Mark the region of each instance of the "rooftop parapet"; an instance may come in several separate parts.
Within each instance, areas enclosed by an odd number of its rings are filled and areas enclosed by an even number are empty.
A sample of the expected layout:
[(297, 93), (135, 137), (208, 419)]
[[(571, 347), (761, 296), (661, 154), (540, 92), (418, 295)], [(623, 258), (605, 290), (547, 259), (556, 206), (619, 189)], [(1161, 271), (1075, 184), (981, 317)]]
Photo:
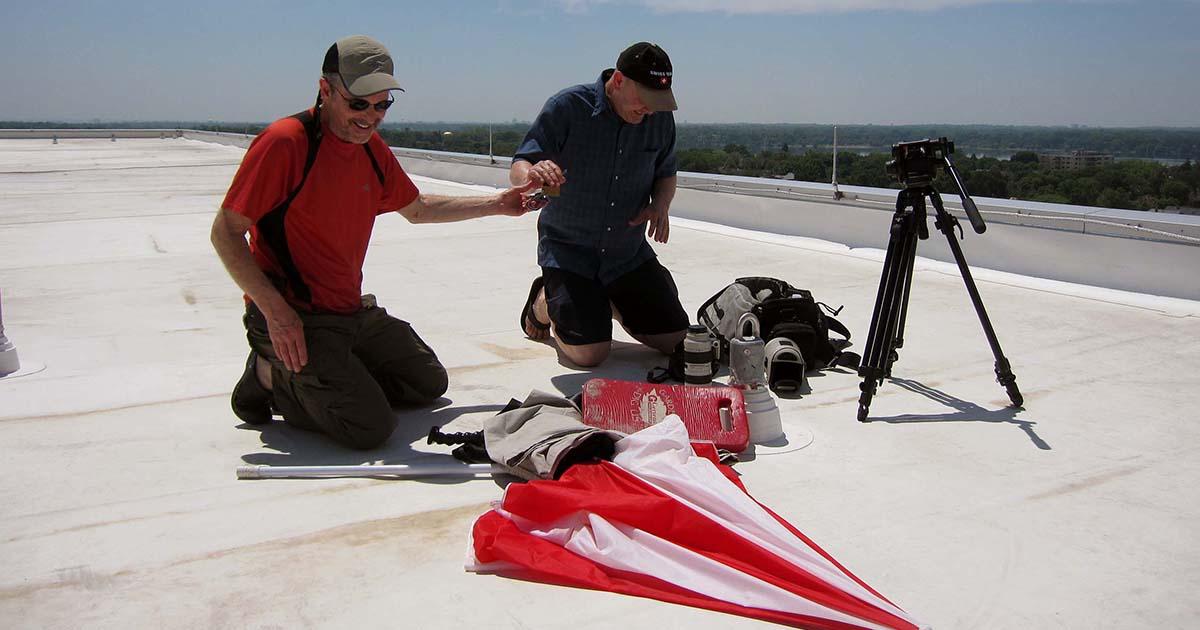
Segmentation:
[[(973, 198), (989, 226), (988, 233), (963, 240), (973, 266), (1060, 281), (1193, 300), (1200, 299), (1200, 284), (1176, 270), (1200, 268), (1200, 216), (1183, 215), (980, 197)], [(680, 172), (672, 216), (779, 235), (812, 237), (858, 248), (886, 249), (898, 190), (839, 185), (840, 198), (835, 198), (832, 184), (685, 172)], [(499, 187), (507, 186), (510, 158), (416, 149), (392, 148), (407, 172), (445, 180)], [(922, 247), (921, 256), (949, 263), (953, 257), (945, 243), (932, 242)], [(961, 219), (966, 216), (956, 195), (943, 190), (946, 209)]]

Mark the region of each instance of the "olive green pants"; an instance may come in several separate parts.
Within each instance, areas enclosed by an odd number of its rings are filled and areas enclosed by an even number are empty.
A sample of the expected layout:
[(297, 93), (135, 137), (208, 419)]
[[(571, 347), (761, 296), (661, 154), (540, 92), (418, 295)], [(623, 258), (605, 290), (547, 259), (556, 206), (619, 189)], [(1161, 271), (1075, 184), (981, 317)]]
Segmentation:
[(250, 347), (271, 364), (273, 404), (288, 424), (307, 430), (323, 432), (343, 444), (358, 449), (372, 448), (384, 442), (395, 429), (397, 420), (392, 407), (429, 403), (443, 395), (448, 387), (447, 373), (432, 349), (420, 339), (409, 323), (390, 316), (384, 309), (375, 305), (373, 296), (364, 296), (364, 309), (351, 315), (298, 313), (303, 323), (308, 357), (308, 364), (297, 373), (287, 370), (277, 356), (270, 340), (265, 317), (253, 303), (248, 305), (243, 319)]

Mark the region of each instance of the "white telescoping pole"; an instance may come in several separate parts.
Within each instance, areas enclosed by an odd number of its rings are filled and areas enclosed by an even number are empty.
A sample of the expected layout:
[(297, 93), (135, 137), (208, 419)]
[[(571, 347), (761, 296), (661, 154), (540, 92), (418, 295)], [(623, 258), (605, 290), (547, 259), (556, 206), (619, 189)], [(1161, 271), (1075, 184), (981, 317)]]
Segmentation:
[(428, 463), (409, 465), (341, 465), (319, 466), (285, 466), (251, 465), (237, 467), (237, 479), (298, 478), (361, 477), (394, 477), (407, 479), (412, 478), (443, 477), (470, 477), (481, 475), (503, 474), (507, 471), (499, 465), (491, 464)]

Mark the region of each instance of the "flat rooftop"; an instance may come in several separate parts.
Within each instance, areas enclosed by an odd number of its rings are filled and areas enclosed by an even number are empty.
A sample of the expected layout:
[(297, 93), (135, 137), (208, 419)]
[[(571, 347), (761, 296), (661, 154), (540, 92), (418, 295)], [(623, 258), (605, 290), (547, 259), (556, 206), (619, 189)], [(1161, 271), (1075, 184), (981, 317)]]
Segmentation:
[[(381, 449), (354, 452), (276, 422), (261, 428), (241, 424), (230, 412), (229, 394), (246, 358), (241, 296), (208, 243), (209, 226), (244, 150), (192, 139), (0, 139), (0, 278), (5, 332), (18, 349), (22, 371), (0, 380), (0, 529), (0, 625), (7, 627), (298, 627), (557, 628), (750, 628), (761, 622), (653, 601), (464, 572), (469, 526), (501, 495), (503, 481), (350, 479), (238, 481), (237, 466), (445, 462), (447, 449), (423, 444), (431, 424), (468, 431), (531, 388), (573, 394), (591, 376), (637, 380), (667, 360), (619, 333), (611, 360), (594, 371), (563, 364), (552, 346), (525, 339), (516, 321), (535, 267), (535, 216), (413, 226), (397, 215), (379, 218), (366, 264), (364, 286), (393, 314), (411, 322), (450, 369), (450, 389), (433, 408), (398, 410), (401, 426)], [(855, 421), (860, 379), (848, 369), (811, 376), (811, 393), (779, 401), (790, 447), (759, 450), (736, 467), (751, 494), (790, 522), (878, 591), (933, 628), (1189, 628), (1200, 616), (1200, 423), (1195, 422), (1200, 386), (1200, 302), (1044, 280), (1027, 275), (973, 268), (984, 301), (1025, 398), (1024, 409), (1013, 409), (993, 376), (993, 359), (956, 267), (924, 258), (917, 261), (904, 347), (865, 424)], [(689, 313), (739, 275), (782, 277), (836, 307), (861, 352), (869, 326), (884, 253), (879, 249), (677, 218), (658, 256), (673, 272)], [(423, 192), (470, 195), (484, 187), (416, 176)], [(969, 233), (962, 247), (1005, 247), (1005, 229), (976, 237)], [(728, 196), (730, 214), (754, 205), (751, 197)], [(699, 192), (679, 197), (674, 213), (686, 217), (689, 203)], [(807, 201), (785, 201), (815, 212), (835, 212)]]

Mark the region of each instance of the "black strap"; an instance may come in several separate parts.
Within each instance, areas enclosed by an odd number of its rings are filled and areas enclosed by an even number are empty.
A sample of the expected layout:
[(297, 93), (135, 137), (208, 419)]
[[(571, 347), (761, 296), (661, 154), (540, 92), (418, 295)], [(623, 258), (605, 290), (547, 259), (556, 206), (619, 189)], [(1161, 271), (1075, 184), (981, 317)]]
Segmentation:
[(832, 330), (840, 334), (848, 340), (851, 336), (850, 332), (846, 326), (833, 317), (826, 315), (824, 318), (830, 330)]
[[(311, 291), (301, 275), (292, 257), (286, 236), (285, 223), (286, 214), (292, 203), (301, 191), (315, 163), (323, 136), (319, 117), (320, 111), (319, 106), (313, 110), (305, 110), (289, 117), (300, 121), (304, 128), (307, 141), (307, 151), (300, 181), (283, 201), (260, 219), (258, 225), (260, 233), (275, 256), (286, 278), (272, 278), (279, 288), (289, 287), (294, 297), (305, 304), (311, 305)], [(385, 176), (368, 143), (362, 145), (382, 188), (385, 183)]]
[(655, 367), (648, 372), (646, 379), (649, 383), (656, 384), (662, 383), (672, 379), (676, 380), (668, 368), (662, 367)]
[(384, 187), (385, 183), (385, 178), (381, 168), (378, 163), (378, 162), (369, 147), (369, 142), (362, 145), (370, 161), (379, 181), (381, 187)]
[(293, 297), (305, 304), (311, 304), (311, 291), (301, 276), (291, 255), (286, 234), (285, 223), (286, 214), (292, 203), (303, 187), (315, 162), (322, 136), (319, 118), (307, 110), (290, 116), (304, 125), (307, 141), (307, 153), (299, 184), (289, 193), (286, 199), (262, 217), (258, 223), (259, 232), (274, 255), (286, 278), (272, 278), (278, 288), (290, 288)]
[(289, 200), (294, 199), (304, 184), (317, 156), (318, 151), (323, 135), (318, 116), (313, 114), (308, 109), (292, 116), (304, 125), (307, 141), (307, 155), (300, 182), (296, 189), (289, 195)]
[(827, 367), (839, 366), (853, 369), (857, 369), (862, 362), (861, 355), (854, 352), (846, 351), (842, 351), (837, 354)]

